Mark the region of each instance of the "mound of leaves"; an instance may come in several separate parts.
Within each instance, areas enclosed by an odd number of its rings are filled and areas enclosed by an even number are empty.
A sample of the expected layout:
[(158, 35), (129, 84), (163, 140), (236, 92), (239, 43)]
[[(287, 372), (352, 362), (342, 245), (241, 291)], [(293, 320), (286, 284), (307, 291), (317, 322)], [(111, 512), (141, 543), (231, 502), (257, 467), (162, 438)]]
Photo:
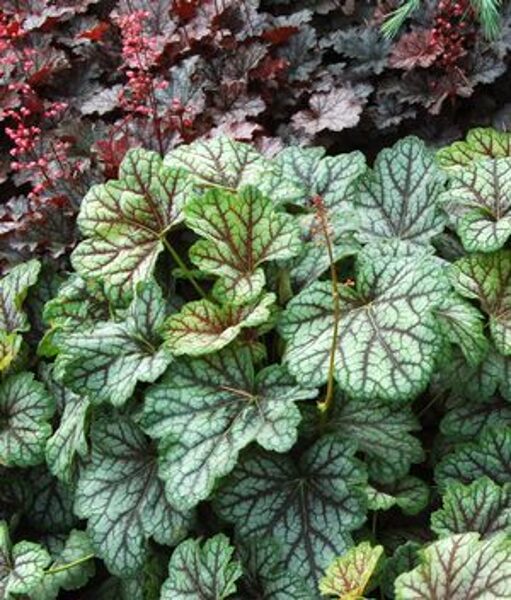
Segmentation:
[(477, 128), (464, 140), (435, 153), (416, 137), (407, 137), (380, 153), (371, 169), (360, 152), (327, 157), (322, 148), (287, 147), (270, 160), (252, 146), (224, 137), (180, 146), (163, 157), (153, 150), (131, 149), (120, 165), (118, 177), (90, 188), (81, 206), (78, 221), (82, 239), (71, 255), (72, 272), (35, 259), (17, 265), (0, 282), (0, 476), (0, 597), (42, 600), (61, 598), (148, 600), (225, 599), (317, 600), (322, 597), (461, 600), (508, 597), (511, 580), (511, 135)]
[[(76, 218), (82, 198), (91, 186), (118, 177), (120, 163), (128, 150), (138, 147), (154, 150), (163, 156), (180, 144), (223, 134), (242, 141), (251, 141), (270, 158), (286, 144), (323, 145), (336, 153), (364, 147), (372, 156), (390, 140), (429, 126), (422, 134), (439, 143), (466, 130), (468, 124), (486, 124), (494, 117), (503, 128), (508, 126), (510, 22), (509, 5), (491, 0), (443, 0), (439, 2), (388, 2), (340, 0), (79, 0), (3, 0), (0, 12), (0, 237), (0, 267), (4, 273), (12, 266), (35, 256), (50, 256), (65, 262), (77, 239)], [(384, 35), (389, 23), (394, 23), (392, 40)]]

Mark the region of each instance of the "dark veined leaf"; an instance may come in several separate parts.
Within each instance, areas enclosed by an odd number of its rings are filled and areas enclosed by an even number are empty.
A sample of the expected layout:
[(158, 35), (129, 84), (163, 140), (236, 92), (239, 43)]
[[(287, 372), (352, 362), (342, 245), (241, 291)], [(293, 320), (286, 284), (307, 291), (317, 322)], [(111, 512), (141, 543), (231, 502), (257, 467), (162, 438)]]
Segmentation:
[(92, 430), (92, 455), (90, 463), (81, 471), (75, 498), (75, 511), (80, 517), (88, 520), (87, 530), (96, 554), (103, 559), (111, 572), (122, 577), (129, 577), (142, 567), (146, 556), (148, 539), (153, 537), (158, 543), (174, 545), (186, 535), (190, 520), (189, 516), (172, 509), (165, 496), (163, 482), (157, 477), (157, 461), (140, 430), (126, 418), (117, 416), (114, 422), (104, 420), (96, 422)]
[[(298, 257), (292, 261), (290, 269), (292, 280), (302, 287), (317, 279), (330, 266), (330, 259), (325, 240), (325, 233), (318, 222), (318, 209), (310, 201), (320, 198), (322, 209), (325, 213), (334, 261), (357, 252), (359, 248), (354, 238), (357, 222), (356, 215), (350, 201), (356, 181), (366, 169), (365, 158), (360, 152), (324, 157), (324, 148), (304, 148), (296, 146), (284, 149), (274, 160), (278, 171), (277, 182), (284, 178), (293, 182), (299, 191), (295, 203), (309, 210), (309, 214), (299, 216), (299, 221), (302, 232), (302, 249)], [(272, 188), (271, 179), (267, 187)]]
[(270, 318), (271, 308), (276, 298), (272, 293), (263, 296), (255, 302), (241, 306), (237, 306), (230, 304), (219, 305), (207, 300), (201, 300), (187, 303), (179, 313), (168, 318), (164, 327), (164, 332), (166, 343), (172, 354), (198, 356), (214, 352), (224, 347), (236, 338), (243, 328), (256, 327), (265, 323)]
[(283, 559), (288, 571), (304, 578), (310, 587), (315, 589), (322, 572), (335, 557), (345, 552), (352, 544), (351, 531), (360, 526), (365, 518), (365, 498), (361, 490), (367, 476), (353, 456), (357, 448), (352, 444), (331, 435), (323, 437), (306, 452), (298, 463), (294, 463), (290, 457), (259, 451), (244, 457), (215, 497), (215, 505), (219, 515), (234, 524), (237, 532), (243, 539), (253, 536), (263, 537), (271, 536), (282, 545)]
[(12, 546), (6, 521), (0, 521), (0, 594), (3, 599), (8, 600), (25, 596), (35, 598), (32, 594), (44, 576), (44, 569), (50, 562), (51, 558), (45, 549), (38, 544), (25, 541), (20, 542)]
[(131, 397), (138, 381), (152, 382), (160, 376), (172, 359), (168, 348), (162, 344), (160, 333), (165, 319), (166, 305), (159, 287), (155, 282), (141, 283), (136, 286), (135, 296), (128, 309), (124, 321), (100, 323), (90, 329), (66, 335), (60, 342), (60, 351), (55, 364), (55, 376), (76, 393), (87, 396), (94, 402), (110, 402), (117, 407), (123, 404)]
[(362, 177), (359, 183), (359, 193), (356, 197), (360, 222), (360, 237), (363, 242), (385, 239), (389, 240), (396, 239), (423, 245), (429, 244), (432, 238), (442, 231), (444, 224), (444, 218), (439, 207), (439, 195), (441, 191), (444, 177), (437, 165), (433, 154), (422, 141), (414, 137), (407, 137), (397, 142), (393, 147), (382, 150), (376, 159), (374, 169)]
[(437, 152), (437, 159), (441, 166), (448, 169), (467, 166), (474, 162), (487, 158), (502, 158), (511, 156), (511, 134), (506, 132), (499, 132), (492, 128), (478, 128), (470, 130), (465, 141), (458, 141), (445, 148), (442, 149)]
[[(302, 250), (298, 256), (289, 263), (289, 275), (296, 289), (302, 289), (317, 279), (331, 266), (330, 257), (323, 226), (319, 223), (318, 214), (308, 214), (298, 216), (298, 222), (301, 228), (302, 236)], [(344, 258), (357, 254), (360, 250), (360, 245), (355, 238), (356, 224), (356, 215), (352, 206), (347, 203), (339, 203), (341, 205), (330, 210), (326, 209), (326, 224), (334, 262), (338, 262)]]
[(281, 547), (271, 538), (251, 538), (242, 542), (239, 553), (243, 568), (243, 576), (238, 585), (238, 593), (233, 597), (237, 600), (259, 600), (263, 598), (267, 600), (311, 600), (311, 595), (306, 586), (299, 577), (294, 575), (287, 570), (281, 556)]
[(49, 422), (55, 409), (54, 403), (42, 384), (35, 380), (32, 373), (24, 372), (9, 377), (0, 384), (0, 463), (8, 465), (28, 466), (44, 462), (44, 451), (47, 438), (51, 435), (51, 426)]
[(92, 327), (96, 322), (107, 320), (110, 315), (110, 306), (101, 286), (96, 280), (85, 280), (73, 273), (61, 286), (56, 296), (45, 304), (43, 315), (43, 320), (49, 327), (40, 343), (38, 351), (41, 356), (52, 356), (58, 353), (59, 337)]
[[(357, 258), (356, 288), (345, 285), (339, 285), (340, 315), (335, 356), (335, 376), (340, 388), (353, 398), (380, 398), (384, 401), (397, 401), (412, 398), (427, 385), (434, 365), (439, 343), (437, 327), (431, 312), (442, 302), (449, 286), (436, 262), (428, 256), (393, 256), (378, 247), (367, 247)], [(298, 381), (308, 385), (322, 385), (327, 379), (335, 318), (331, 286), (330, 282), (316, 282), (292, 299), (280, 319), (279, 330), (287, 343), (284, 361)]]
[(42, 265), (36, 260), (32, 260), (15, 267), (5, 276), (0, 281), (0, 372), (7, 370), (18, 354), (21, 344), (21, 337), (18, 333), (26, 331), (29, 327), (26, 316), (22, 310), (22, 305), (30, 287), (36, 283)]
[(489, 344), (484, 332), (484, 317), (478, 309), (468, 302), (453, 294), (447, 297), (434, 313), (441, 331), (448, 342), (456, 345), (460, 348), (468, 364), (475, 367), (482, 361), (489, 349)]
[[(327, 209), (338, 208), (342, 203), (350, 198), (353, 191), (354, 184), (367, 168), (364, 155), (357, 151), (346, 154), (325, 157), (325, 151), (322, 147), (305, 148), (297, 146), (293, 146), (284, 149), (273, 159), (277, 172), (276, 178), (278, 182), (283, 178), (293, 182), (301, 194), (294, 199), (297, 204), (307, 208), (311, 208), (310, 202), (315, 196), (320, 196)], [(271, 178), (268, 184), (271, 190)]]
[(440, 600), (474, 600), (480, 598), (506, 598), (511, 588), (511, 540), (503, 536), (496, 536), (488, 540), (480, 540), (478, 533), (468, 533), (451, 536), (436, 542), (419, 552), (420, 565), (412, 571), (402, 574), (396, 579), (396, 600), (430, 600), (434, 598)]
[(170, 367), (161, 383), (153, 387), (146, 393), (142, 425), (151, 436), (162, 439), (160, 475), (169, 482), (166, 495), (175, 507), (185, 510), (192, 507), (209, 495), (217, 478), (229, 473), (235, 466), (240, 450), (255, 440), (266, 449), (281, 452), (289, 450), (296, 441), (300, 412), (293, 402), (314, 397), (318, 391), (300, 387), (282, 366), (276, 365), (264, 368), (256, 377), (249, 350), (233, 347), (200, 359), (180, 358)]
[(251, 301), (259, 296), (265, 284), (265, 276), (262, 264), (268, 261), (291, 258), (299, 253), (301, 247), (298, 228), (290, 215), (276, 212), (272, 201), (262, 195), (255, 187), (244, 187), (237, 193), (219, 189), (213, 189), (191, 200), (185, 208), (185, 216), (187, 225), (200, 236), (206, 239), (196, 242), (190, 251), (190, 258), (203, 272), (215, 274), (221, 278), (215, 287), (215, 295), (235, 304), (242, 304)]
[(43, 465), (25, 473), (25, 483), (31, 493), (31, 497), (24, 508), (26, 513), (25, 517), (33, 529), (48, 534), (66, 533), (72, 528), (77, 526), (77, 519), (73, 511), (74, 489), (52, 476)]
[(414, 515), (425, 509), (428, 504), (430, 495), (428, 485), (419, 478), (412, 476), (407, 476), (402, 479), (390, 485), (371, 484), (367, 489), (368, 499), (368, 508), (371, 510), (388, 510), (393, 507), (398, 506), (406, 515)]
[[(250, 145), (232, 140), (222, 136), (207, 140), (198, 140), (188, 145), (183, 145), (175, 149), (164, 158), (165, 165), (185, 170), (198, 188), (218, 187), (234, 191), (248, 185), (258, 187), (262, 184), (264, 193), (265, 179), (269, 179), (275, 171), (272, 163)], [(276, 203), (288, 201), (296, 196), (297, 192), (293, 184), (285, 179), (279, 182), (273, 176), (271, 200)]]
[(477, 441), (464, 444), (448, 455), (439, 463), (435, 471), (435, 477), (439, 485), (444, 487), (453, 481), (459, 481), (465, 483), (471, 482), (483, 476), (487, 476), (497, 484), (504, 484), (510, 481), (511, 477), (511, 427), (498, 427), (484, 431)]
[(502, 355), (490, 344), (487, 352), (482, 361), (477, 365), (470, 365), (461, 354), (454, 353), (439, 364), (440, 368), (439, 376), (441, 385), (446, 389), (450, 389), (457, 393), (462, 390), (465, 397), (476, 402), (489, 400), (498, 393), (511, 402), (511, 357)]
[(339, 394), (335, 398), (331, 415), (326, 425), (328, 431), (337, 433), (357, 444), (358, 451), (363, 453), (370, 478), (381, 483), (392, 483), (400, 479), (408, 473), (411, 464), (421, 462), (425, 457), (419, 440), (410, 433), (420, 430), (420, 425), (409, 406), (397, 406), (378, 400), (362, 401), (343, 397)]
[(511, 403), (497, 396), (487, 399), (483, 398), (479, 400), (468, 399), (464, 396), (456, 401), (448, 410), (440, 423), (440, 431), (451, 441), (457, 442), (474, 440), (480, 436), (485, 429), (504, 425), (511, 426)]
[(453, 534), (472, 532), (479, 532), (482, 538), (486, 538), (500, 532), (511, 533), (511, 482), (500, 486), (485, 476), (468, 485), (458, 482), (454, 482), (448, 485), (445, 493), (442, 498), (443, 507), (431, 515), (431, 528), (440, 537), (446, 537)]
[(411, 570), (418, 565), (418, 551), (422, 548), (422, 544), (415, 541), (408, 541), (397, 547), (393, 555), (384, 561), (380, 579), (380, 586), (387, 597), (394, 598), (394, 583), (398, 575)]
[(214, 537), (206, 540), (201, 547), (201, 540), (187, 540), (181, 543), (174, 551), (169, 563), (169, 575), (162, 588), (161, 600), (190, 600), (194, 598), (199, 598), (206, 600), (224, 600), (236, 591), (236, 582), (240, 577), (242, 573), (240, 564), (232, 558), (234, 550), (226, 536), (221, 533)]
[(443, 205), (466, 250), (470, 252), (490, 252), (503, 248), (511, 232), (511, 159), (482, 160), (472, 164), (452, 175), (449, 190), (440, 195)]
[(71, 483), (74, 478), (77, 462), (80, 458), (85, 459), (88, 453), (87, 432), (87, 425), (90, 403), (87, 397), (78, 395), (58, 383), (53, 377), (52, 373), (46, 370), (45, 382), (49, 391), (57, 401), (57, 410), (61, 413), (59, 424), (47, 442), (45, 452), (47, 465), (51, 473), (66, 483)]
[(72, 530), (67, 538), (63, 547), (58, 553), (52, 553), (53, 557), (48, 569), (33, 596), (39, 600), (55, 600), (58, 596), (61, 589), (69, 591), (78, 589), (84, 586), (95, 573), (94, 554), (88, 537), (83, 531)]
[(453, 274), (453, 282), (457, 291), (467, 298), (479, 300), (481, 307), (488, 316), (491, 334), (496, 347), (502, 353), (506, 355), (511, 354), (511, 251), (501, 250), (495, 253), (479, 254), (466, 257), (455, 263)]
[(27, 326), (27, 319), (21, 309), (29, 288), (36, 283), (41, 266), (38, 260), (32, 260), (15, 267), (5, 276), (0, 280), (0, 296), (1, 300), (0, 311), (0, 329), (8, 332), (25, 331)]
[(137, 148), (127, 153), (120, 167), (118, 180), (112, 180), (105, 184), (93, 186), (82, 202), (78, 223), (85, 240), (79, 243), (72, 256), (72, 262), (76, 271), (84, 278), (97, 278), (104, 282), (106, 291), (112, 300), (117, 301), (131, 298), (138, 282), (151, 277), (158, 256), (164, 246), (162, 241), (169, 230), (183, 219), (182, 208), (192, 189), (192, 184), (183, 172), (165, 166), (157, 153)]
[(335, 559), (328, 567), (325, 575), (320, 582), (319, 588), (322, 595), (336, 598), (340, 600), (355, 600), (363, 596), (369, 585), (371, 578), (377, 569), (380, 560), (383, 554), (383, 546), (373, 546), (368, 542), (363, 542), (350, 549), (347, 553)]

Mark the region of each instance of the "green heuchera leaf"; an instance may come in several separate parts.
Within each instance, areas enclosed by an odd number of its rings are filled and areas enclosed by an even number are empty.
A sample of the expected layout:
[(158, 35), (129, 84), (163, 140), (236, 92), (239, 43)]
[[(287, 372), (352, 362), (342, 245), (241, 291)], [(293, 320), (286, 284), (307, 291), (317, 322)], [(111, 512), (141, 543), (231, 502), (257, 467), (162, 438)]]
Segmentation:
[(116, 416), (114, 421), (106, 420), (98, 421), (92, 430), (93, 447), (91, 461), (81, 472), (75, 496), (75, 512), (81, 518), (88, 519), (87, 530), (96, 554), (103, 559), (111, 572), (122, 577), (129, 577), (142, 567), (147, 554), (148, 539), (153, 538), (160, 544), (173, 545), (185, 536), (189, 523), (189, 517), (171, 508), (165, 496), (163, 482), (157, 477), (157, 460), (141, 431), (127, 418)]
[(333, 596), (340, 600), (357, 600), (363, 596), (383, 554), (383, 546), (372, 547), (369, 542), (362, 542), (342, 556), (335, 559), (328, 567), (325, 575), (320, 582), (319, 588), (322, 595), (327, 596)]
[(511, 482), (500, 486), (485, 476), (467, 485), (458, 482), (454, 482), (447, 486), (446, 492), (442, 498), (443, 507), (431, 515), (431, 529), (440, 537), (446, 537), (453, 534), (472, 532), (479, 532), (482, 538), (486, 538), (500, 532), (511, 533)]
[(165, 318), (166, 306), (160, 289), (155, 282), (137, 284), (134, 298), (123, 321), (100, 323), (91, 329), (68, 335), (61, 340), (60, 352), (55, 363), (55, 376), (73, 391), (82, 395), (86, 395), (94, 402), (110, 402), (116, 406), (122, 405), (131, 397), (138, 381), (152, 382), (160, 376), (172, 359), (169, 350), (163, 345), (160, 335)]
[(152, 275), (157, 258), (163, 247), (162, 241), (169, 230), (183, 219), (182, 208), (192, 189), (192, 183), (184, 172), (165, 166), (157, 153), (139, 148), (128, 151), (119, 169), (119, 179), (92, 187), (82, 202), (78, 222), (81, 232), (86, 239), (79, 244), (71, 256), (74, 269), (84, 278), (97, 278), (104, 282), (108, 295), (115, 301), (131, 298), (137, 282), (145, 280)]
[(476, 128), (469, 131), (465, 141), (458, 141), (445, 148), (437, 152), (437, 160), (442, 167), (447, 169), (454, 168), (465, 167), (480, 160), (488, 158), (501, 158), (511, 156), (511, 135), (506, 132), (500, 132), (490, 128)]
[[(320, 226), (316, 213), (298, 216), (298, 221), (301, 228), (302, 249), (299, 255), (289, 263), (289, 271), (292, 282), (298, 290), (305, 287), (320, 277), (330, 266), (330, 258), (327, 247), (324, 229)], [(327, 212), (328, 216), (328, 234), (330, 239), (333, 259), (337, 262), (344, 258), (357, 254), (362, 246), (355, 240), (355, 230), (356, 218), (353, 207), (347, 203), (343, 202), (332, 210)]]
[(198, 356), (214, 352), (226, 346), (237, 337), (243, 328), (256, 327), (263, 324), (269, 320), (271, 307), (276, 298), (274, 294), (266, 294), (255, 302), (242, 306), (230, 304), (219, 305), (207, 300), (201, 300), (187, 303), (179, 313), (170, 317), (165, 324), (165, 334), (166, 342), (172, 354)]
[(243, 568), (243, 576), (238, 585), (238, 593), (233, 597), (237, 600), (258, 600), (262, 598), (266, 600), (311, 600), (311, 595), (306, 586), (299, 577), (294, 575), (287, 570), (281, 556), (281, 547), (272, 538), (251, 538), (242, 542), (239, 553)]
[(192, 507), (209, 495), (217, 478), (227, 474), (235, 467), (240, 449), (255, 441), (268, 450), (284, 452), (290, 449), (296, 441), (300, 412), (293, 402), (314, 397), (318, 391), (299, 387), (283, 366), (275, 365), (263, 369), (256, 376), (249, 351), (241, 348), (228, 348), (218, 353), (199, 359), (184, 358), (175, 362), (168, 370), (163, 381), (147, 391), (142, 422), (145, 429), (151, 436), (162, 439), (161, 450), (163, 454), (160, 475), (168, 481), (167, 496), (174, 506), (184, 510)]
[[(339, 285), (340, 305), (339, 331), (335, 355), (335, 376), (340, 388), (352, 397), (364, 399), (379, 398), (384, 401), (396, 401), (409, 399), (421, 392), (427, 384), (434, 366), (439, 343), (437, 328), (432, 312), (444, 298), (448, 285), (437, 263), (428, 256), (391, 256), (379, 248), (366, 248), (357, 261), (357, 288)], [(280, 320), (279, 329), (287, 344), (284, 361), (298, 381), (308, 385), (322, 385), (327, 379), (334, 324), (334, 309), (330, 282), (315, 282), (290, 301)]]
[(418, 551), (422, 548), (422, 544), (414, 541), (409, 541), (399, 546), (398, 546), (393, 555), (385, 560), (380, 579), (380, 586), (387, 597), (394, 598), (394, 583), (397, 577), (402, 573), (412, 570), (418, 563)]
[(511, 159), (496, 159), (479, 161), (453, 174), (450, 189), (442, 194), (442, 200), (445, 210), (450, 217), (456, 231), (460, 237), (466, 250), (470, 252), (490, 252), (503, 248), (511, 232), (511, 216), (509, 212), (511, 207)]
[(490, 330), (495, 345), (500, 352), (507, 355), (511, 354), (511, 251), (502, 250), (491, 254), (478, 254), (466, 257), (455, 263), (453, 274), (454, 285), (459, 293), (468, 298), (479, 300), (482, 308), (489, 317)]
[(391, 485), (370, 485), (367, 490), (368, 498), (368, 508), (371, 510), (388, 510), (395, 506), (399, 507), (406, 515), (414, 515), (425, 509), (429, 501), (429, 489), (426, 483), (416, 477), (411, 476), (407, 476)]
[(95, 573), (94, 554), (88, 536), (83, 531), (72, 530), (63, 547), (52, 560), (48, 570), (33, 596), (39, 600), (55, 600), (58, 596), (61, 589), (69, 591), (78, 589), (84, 586)]
[(418, 553), (421, 559), (418, 567), (413, 570), (398, 577), (395, 586), (397, 600), (430, 600), (434, 598), (438, 600), (464, 600), (507, 598), (511, 587), (511, 540), (503, 536), (496, 536), (488, 540), (479, 540), (478, 533), (467, 533), (449, 537), (434, 543)]
[(360, 237), (362, 241), (389, 240), (396, 239), (423, 245), (429, 244), (432, 238), (443, 230), (444, 218), (439, 209), (439, 196), (444, 178), (435, 161), (433, 153), (416, 137), (407, 137), (397, 142), (393, 147), (382, 150), (375, 161), (374, 170), (369, 172), (360, 180), (357, 201), (360, 223)]
[(88, 445), (86, 436), (90, 402), (87, 397), (77, 395), (54, 380), (51, 374), (47, 374), (46, 384), (50, 392), (57, 401), (57, 408), (61, 414), (59, 424), (47, 442), (45, 451), (47, 465), (52, 474), (68, 484), (73, 481), (77, 463), (80, 457), (84, 460), (88, 453)]
[[(207, 140), (198, 140), (188, 145), (183, 145), (171, 151), (165, 158), (164, 162), (168, 167), (183, 169), (198, 188), (218, 187), (236, 191), (245, 186), (249, 185), (257, 187), (263, 192), (267, 192), (272, 201), (276, 203), (293, 200), (300, 193), (294, 183), (281, 175), (272, 162), (266, 158), (250, 145), (232, 140), (222, 136)], [(271, 187), (267, 184), (271, 181)]]
[(485, 429), (504, 425), (511, 426), (511, 403), (499, 397), (494, 397), (489, 399), (473, 400), (469, 400), (465, 397), (461, 398), (448, 410), (440, 423), (440, 432), (454, 442), (474, 440), (480, 436)]
[(282, 545), (283, 559), (289, 571), (304, 578), (312, 589), (316, 589), (317, 582), (323, 571), (337, 555), (343, 554), (352, 544), (351, 531), (359, 527), (365, 519), (365, 498), (361, 491), (367, 476), (354, 457), (356, 446), (331, 435), (322, 438), (311, 447), (296, 464), (289, 456), (259, 451), (244, 457), (216, 495), (216, 507), (221, 517), (234, 524), (238, 535), (243, 539), (253, 536), (264, 537), (271, 536)]
[(174, 551), (169, 563), (169, 575), (162, 588), (161, 600), (191, 600), (197, 598), (208, 600), (224, 600), (236, 591), (236, 582), (242, 574), (240, 563), (232, 559), (234, 548), (230, 546), (228, 538), (224, 534), (219, 534), (207, 540), (201, 545), (200, 540), (187, 540), (181, 543)]
[(7, 370), (16, 357), (20, 349), (22, 339), (19, 333), (27, 330), (29, 326), (26, 316), (22, 310), (22, 306), (30, 287), (36, 283), (42, 265), (36, 260), (31, 260), (13, 268), (9, 273), (0, 280), (0, 371)]
[[(355, 183), (366, 168), (364, 156), (358, 151), (333, 157), (324, 157), (325, 152), (324, 148), (305, 148), (294, 146), (281, 151), (273, 161), (278, 172), (276, 179), (278, 184), (283, 178), (295, 183), (298, 193), (293, 202), (308, 210), (308, 214), (300, 215), (298, 219), (302, 230), (302, 251), (291, 263), (290, 272), (293, 283), (300, 287), (304, 287), (319, 277), (330, 266), (330, 259), (325, 242), (325, 232), (318, 222), (318, 210), (313, 201), (320, 197), (332, 247), (332, 253), (335, 261), (356, 253), (360, 247), (353, 237), (358, 222), (351, 202)], [(267, 194), (271, 197), (272, 179), (265, 179), (268, 184)]]
[(243, 304), (257, 298), (265, 286), (265, 275), (261, 265), (266, 262), (281, 259), (288, 259), (298, 254), (301, 248), (298, 228), (291, 216), (276, 211), (271, 200), (263, 196), (255, 187), (244, 187), (237, 193), (219, 189), (213, 189), (191, 200), (185, 208), (185, 216), (187, 225), (200, 236), (205, 239), (196, 242), (190, 251), (190, 258), (203, 272), (215, 274), (221, 278), (215, 287), (216, 294), (235, 304)]
[(49, 563), (51, 559), (46, 550), (38, 544), (25, 541), (20, 542), (12, 547), (6, 522), (0, 520), (0, 595), (2, 599), (8, 600), (25, 596), (30, 597), (44, 576), (44, 569)]
[(77, 525), (78, 520), (73, 511), (74, 489), (52, 476), (44, 465), (24, 472), (24, 482), (30, 493), (27, 503), (23, 508), (25, 512), (25, 517), (31, 527), (38, 531), (52, 535), (69, 532), (69, 530)]
[(1, 300), (0, 311), (0, 329), (8, 332), (25, 331), (28, 324), (25, 314), (21, 310), (29, 288), (36, 283), (41, 266), (38, 260), (32, 260), (15, 267), (5, 276), (0, 281), (0, 296)]
[(109, 302), (104, 293), (101, 285), (95, 280), (85, 280), (73, 273), (61, 286), (56, 296), (44, 305), (43, 320), (50, 327), (39, 344), (38, 353), (43, 356), (52, 356), (58, 353), (59, 338), (65, 338), (70, 333), (89, 328), (98, 321), (103, 321), (108, 319), (110, 315), (110, 309)]
[(497, 484), (505, 484), (511, 480), (511, 427), (502, 427), (486, 430), (477, 441), (463, 444), (452, 453), (445, 457), (438, 465), (435, 472), (435, 478), (440, 486), (444, 486), (453, 481), (468, 483), (483, 476), (487, 476)]
[(434, 312), (441, 331), (449, 343), (456, 344), (461, 350), (468, 364), (476, 367), (484, 358), (489, 348), (488, 341), (484, 333), (484, 317), (475, 306), (453, 294), (446, 298), (442, 304)]
[(420, 425), (409, 406), (397, 406), (378, 400), (363, 401), (342, 397), (339, 393), (334, 400), (332, 413), (327, 425), (328, 431), (335, 432), (356, 443), (359, 452), (363, 453), (370, 478), (382, 483), (392, 483), (400, 479), (408, 473), (412, 463), (419, 463), (425, 458), (420, 442), (411, 433), (420, 429)]
[(453, 390), (455, 394), (462, 390), (465, 398), (477, 401), (488, 400), (498, 393), (511, 402), (511, 357), (499, 354), (491, 344), (486, 355), (479, 365), (470, 365), (462, 355), (454, 353), (445, 357), (439, 364), (440, 370), (438, 374), (441, 386)]
[(38, 464), (44, 461), (44, 451), (47, 438), (51, 435), (51, 426), (49, 422), (54, 412), (54, 403), (42, 384), (35, 380), (32, 373), (25, 372), (10, 376), (0, 384), (0, 463), (12, 466), (26, 466)]
[[(293, 146), (281, 151), (273, 160), (277, 173), (276, 179), (279, 183), (283, 178), (293, 182), (299, 192), (294, 202), (302, 206), (310, 208), (310, 202), (315, 196), (320, 196), (328, 210), (337, 208), (353, 194), (353, 185), (366, 169), (365, 157), (361, 152), (357, 151), (346, 154), (325, 157), (325, 149), (320, 147), (308, 148)], [(270, 178), (269, 188), (273, 183)]]

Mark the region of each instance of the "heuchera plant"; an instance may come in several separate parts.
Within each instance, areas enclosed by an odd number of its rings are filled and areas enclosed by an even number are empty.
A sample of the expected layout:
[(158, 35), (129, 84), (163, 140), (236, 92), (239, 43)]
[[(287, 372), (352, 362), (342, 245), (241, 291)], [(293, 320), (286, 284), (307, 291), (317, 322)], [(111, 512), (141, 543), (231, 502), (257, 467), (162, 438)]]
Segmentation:
[(417, 137), (407, 137), (381, 152), (370, 169), (359, 151), (329, 157), (321, 147), (287, 147), (270, 160), (252, 146), (224, 137), (182, 145), (161, 157), (157, 150), (129, 149), (115, 178), (90, 188), (81, 206), (77, 224), (83, 237), (71, 255), (72, 271), (64, 274), (51, 263), (30, 260), (15, 267), (0, 281), (0, 476), (0, 596), (41, 600), (63, 598), (316, 600), (321, 597), (461, 600), (506, 597), (511, 589), (511, 249), (511, 135), (476, 128), (463, 140), (434, 153)]
[[(34, 256), (58, 257), (63, 268), (77, 239), (76, 218), (82, 198), (93, 184), (117, 178), (126, 151), (141, 146), (162, 156), (181, 144), (221, 134), (252, 143), (270, 157), (286, 144), (321, 145), (336, 152), (366, 147), (369, 139), (371, 156), (391, 140), (422, 128), (421, 134), (441, 145), (473, 124), (487, 123), (508, 98), (510, 4), (489, 0), (448, 0), (413, 3), (415, 8), (391, 40), (381, 30), (395, 10), (408, 4), (395, 1), (302, 0), (2, 0), (0, 11), (0, 134), (0, 268), (2, 272)], [(494, 34), (488, 37), (482, 14), (490, 14)], [(478, 101), (462, 102), (477, 91)], [(508, 122), (505, 109), (498, 122)]]

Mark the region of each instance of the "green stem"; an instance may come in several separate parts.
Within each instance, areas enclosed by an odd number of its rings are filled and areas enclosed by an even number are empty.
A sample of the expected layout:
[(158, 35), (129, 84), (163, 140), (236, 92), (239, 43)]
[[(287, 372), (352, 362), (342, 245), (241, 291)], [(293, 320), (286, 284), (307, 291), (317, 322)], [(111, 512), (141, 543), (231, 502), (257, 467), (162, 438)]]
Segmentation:
[(327, 384), (327, 388), (324, 400), (317, 405), (322, 415), (322, 420), (324, 421), (333, 401), (334, 391), (334, 382), (335, 360), (339, 331), (340, 309), (339, 285), (332, 245), (326, 220), (326, 215), (322, 212), (323, 208), (319, 208), (318, 212), (325, 239), (330, 265), (330, 269), (332, 290), (334, 324), (329, 357), (329, 366)]
[(207, 294), (201, 287), (195, 279), (190, 271), (179, 255), (170, 244), (164, 236), (162, 239), (163, 243), (173, 259), (183, 272), (199, 295), (203, 298), (207, 298)]
[(73, 568), (78, 565), (88, 561), (94, 558), (95, 556), (94, 554), (90, 554), (82, 557), (74, 561), (52, 568), (45, 571), (45, 575), (50, 575), (54, 574)]

